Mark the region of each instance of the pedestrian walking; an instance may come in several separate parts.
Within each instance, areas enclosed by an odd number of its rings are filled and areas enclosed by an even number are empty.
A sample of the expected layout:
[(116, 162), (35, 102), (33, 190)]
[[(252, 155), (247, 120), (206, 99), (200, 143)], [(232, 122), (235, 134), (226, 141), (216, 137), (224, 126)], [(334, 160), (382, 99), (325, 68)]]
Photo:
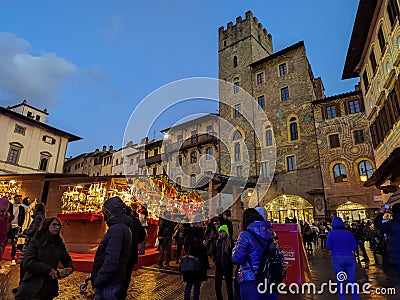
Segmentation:
[(132, 234), (130, 228), (132, 221), (130, 217), (126, 215), (126, 206), (119, 197), (114, 197), (109, 199), (104, 203), (103, 210), (104, 219), (109, 228), (99, 244), (94, 260), (93, 269), (91, 273), (92, 284), (95, 291), (96, 300), (106, 300), (111, 299), (115, 300), (124, 299), (124, 290), (126, 279), (126, 272), (127, 264), (131, 255), (132, 247)]
[[(367, 254), (365, 247), (365, 242), (366, 238), (364, 224), (359, 222), (355, 222), (353, 227), (352, 230), (354, 236), (361, 252), (362, 252), (363, 258), (361, 261), (362, 262), (369, 263), (370, 260)], [(358, 249), (356, 250), (357, 256), (359, 259), (359, 251)]]
[(186, 226), (183, 219), (184, 217), (185, 216), (180, 216), (180, 222), (175, 225), (173, 237), (175, 239), (176, 249), (176, 263), (179, 263), (179, 258), (181, 257), (182, 249), (184, 242), (184, 231)]
[(227, 225), (227, 226), (229, 230), (229, 234), (231, 237), (232, 238), (234, 233), (233, 228), (233, 224), (231, 220), (231, 211), (229, 210), (225, 210), (227, 211), (224, 211), (222, 220), (221, 221), (220, 225)]
[(233, 276), (233, 270), (232, 253), (233, 243), (231, 238), (229, 235), (229, 231), (227, 225), (223, 225), (218, 228), (219, 234), (219, 238), (214, 242), (215, 244), (213, 256), (213, 260), (215, 264), (216, 268), (215, 275), (215, 288), (216, 296), (217, 300), (223, 300), (222, 291), (222, 282), (224, 278), (225, 280), (228, 300), (233, 300), (233, 284), (232, 280)]
[[(388, 239), (387, 245), (388, 249), (389, 261), (395, 268), (397, 273), (400, 281), (400, 246), (399, 248), (400, 242), (400, 203), (395, 203), (390, 211), (385, 209), (380, 213), (376, 217), (374, 223), (375, 228), (388, 235)], [(383, 218), (385, 213), (389, 213), (392, 215), (392, 219), (384, 223), (383, 222)]]
[(308, 254), (312, 254), (313, 252), (313, 248), (312, 244), (314, 240), (314, 233), (313, 231), (307, 222), (304, 223), (303, 231), (303, 235), (304, 243), (306, 247), (306, 251)]
[(8, 198), (0, 198), (0, 261), (1, 261), (4, 251), (5, 247), (7, 243), (8, 233), (11, 227), (11, 224), (13, 217), (8, 211), (10, 204)]
[(277, 293), (272, 293), (268, 290), (263, 294), (259, 293), (257, 287), (256, 275), (259, 270), (259, 268), (265, 249), (256, 239), (253, 234), (267, 247), (274, 245), (274, 234), (271, 228), (271, 223), (264, 218), (264, 214), (266, 218), (266, 210), (260, 207), (259, 209), (260, 213), (254, 208), (249, 208), (244, 211), (243, 216), (243, 230), (240, 234), (236, 244), (233, 250), (232, 259), (234, 263), (240, 266), (237, 276), (237, 281), (240, 287), (240, 291), (241, 299), (262, 300), (277, 299)]
[[(15, 298), (17, 300), (49, 300), (59, 296), (58, 287), (58, 280), (67, 276), (72, 273), (74, 269), (72, 260), (66, 249), (63, 241), (60, 235), (61, 223), (59, 219), (53, 218), (44, 219), (39, 229), (29, 243), (24, 256), (23, 263), (25, 273)], [(61, 262), (64, 268), (60, 271), (56, 270)]]
[[(358, 245), (352, 233), (346, 229), (343, 220), (337, 216), (332, 219), (332, 230), (329, 232), (327, 240), (327, 249), (331, 251), (332, 263), (338, 285), (338, 291), (339, 299), (344, 300), (346, 299), (346, 294), (345, 281), (341, 279), (347, 277), (347, 281), (352, 284), (356, 282), (355, 271), (356, 273), (356, 264), (353, 252), (357, 250)], [(354, 300), (358, 300), (359, 296), (357, 291), (353, 290), (352, 296)]]
[[(43, 203), (40, 203), (35, 206), (34, 212), (32, 216), (33, 220), (28, 228), (23, 231), (23, 236), (25, 236), (25, 244), (17, 261), (20, 265), (20, 275), (19, 284), (20, 286), (22, 280), (24, 277), (25, 273), (25, 269), (23, 265), (23, 260), (29, 243), (33, 238), (40, 226), (42, 222), (45, 218), (45, 207)], [(18, 287), (12, 288), (12, 292), (15, 293), (18, 291)]]
[(184, 248), (187, 255), (190, 255), (198, 259), (200, 266), (200, 272), (189, 272), (183, 273), (183, 278), (186, 283), (184, 294), (184, 300), (190, 300), (192, 288), (193, 288), (194, 300), (200, 300), (200, 289), (202, 281), (207, 281), (207, 272), (210, 267), (209, 266), (207, 251), (205, 244), (205, 240), (203, 224), (203, 217), (200, 215), (194, 215), (192, 222), (192, 226), (186, 229), (184, 235)]
[[(147, 231), (148, 225), (147, 221), (148, 215), (147, 207), (146, 209), (147, 204), (144, 203), (139, 211), (139, 219), (141, 223), (141, 224), (145, 231), (147, 237)], [(145, 253), (146, 242), (146, 238), (140, 243), (139, 248), (139, 253), (140, 255), (144, 255)]]
[(21, 195), (17, 195), (15, 196), (14, 197), (14, 202), (9, 208), (9, 213), (14, 216), (14, 218), (11, 223), (10, 236), (11, 241), (12, 245), (11, 258), (12, 258), (11, 263), (12, 266), (16, 265), (16, 260), (15, 260), (17, 249), (17, 244), (18, 236), (24, 223), (25, 219), (25, 210), (22, 204), (22, 197)]
[(212, 219), (209, 219), (206, 226), (205, 235), (205, 239), (207, 250), (207, 254), (210, 256), (212, 256), (214, 252), (215, 242), (217, 241), (218, 237), (218, 227), (215, 226), (214, 222), (214, 218), (210, 218)]
[(171, 259), (172, 236), (174, 232), (175, 224), (171, 219), (171, 215), (169, 211), (165, 211), (163, 216), (164, 217), (160, 218), (158, 230), (158, 235), (160, 254), (159, 252), (158, 264), (161, 268), (163, 266), (164, 256), (164, 252), (166, 252), (166, 258), (165, 265), (168, 266)]
[(326, 243), (328, 232), (327, 224), (328, 223), (324, 222), (319, 225), (319, 236), (321, 244), (321, 249), (326, 249)]
[(121, 291), (121, 299), (125, 299), (127, 296), (127, 292), (130, 284), (132, 273), (134, 267), (138, 262), (138, 247), (141, 242), (145, 239), (146, 233), (139, 220), (139, 214), (134, 214), (135, 210), (127, 206), (126, 211), (127, 216), (131, 218), (131, 224), (130, 228), (132, 236), (132, 243), (130, 255), (126, 267), (126, 274), (124, 288), (122, 293)]

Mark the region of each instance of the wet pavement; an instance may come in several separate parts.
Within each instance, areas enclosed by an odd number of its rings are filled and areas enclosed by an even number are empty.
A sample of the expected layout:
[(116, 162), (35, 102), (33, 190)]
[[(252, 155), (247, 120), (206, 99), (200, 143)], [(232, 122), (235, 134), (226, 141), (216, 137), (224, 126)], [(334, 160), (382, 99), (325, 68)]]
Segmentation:
[[(183, 300), (183, 296), (184, 284), (183, 279), (179, 274), (177, 265), (172, 262), (170, 267), (161, 268), (157, 266), (146, 267), (134, 272), (132, 278), (128, 293), (128, 299), (149, 300), (178, 299)], [(361, 295), (360, 299), (400, 299), (400, 282), (397, 277), (396, 273), (391, 270), (384, 270), (380, 265), (375, 263), (371, 252), (369, 252), (371, 260), (370, 264), (361, 263), (357, 269), (357, 282), (361, 285), (367, 282), (371, 284), (370, 295)], [(314, 255), (309, 256), (309, 261), (313, 277), (313, 281), (317, 287), (322, 283), (334, 278), (334, 274), (331, 265), (329, 251), (317, 249)], [(90, 285), (85, 296), (80, 293), (79, 287), (84, 281), (87, 275), (86, 273), (75, 272), (67, 278), (59, 281), (61, 295), (55, 299), (93, 299), (93, 292)], [(11, 289), (16, 286), (19, 274), (19, 267), (10, 265), (9, 261), (2, 261), (0, 264), (0, 298), (5, 300), (14, 299)], [(334, 299), (338, 299), (338, 295), (331, 295), (327, 292), (322, 295), (280, 295), (278, 299), (286, 300), (309, 299), (322, 299), (327, 300)], [(213, 272), (213, 268), (209, 271), (210, 277), (208, 281), (202, 284), (201, 291), (201, 299), (215, 299)], [(396, 287), (396, 295), (376, 295), (377, 289), (388, 288), (392, 288)], [(394, 292), (392, 291), (386, 290), (386, 292)], [(348, 299), (352, 299), (349, 295)]]

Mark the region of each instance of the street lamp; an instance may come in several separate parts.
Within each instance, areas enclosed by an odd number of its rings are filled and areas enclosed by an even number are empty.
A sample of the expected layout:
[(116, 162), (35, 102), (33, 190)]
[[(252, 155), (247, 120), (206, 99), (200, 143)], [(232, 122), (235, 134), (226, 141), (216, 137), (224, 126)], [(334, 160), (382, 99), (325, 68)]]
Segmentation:
[(367, 175), (360, 175), (360, 179), (362, 182), (366, 182), (368, 178)]

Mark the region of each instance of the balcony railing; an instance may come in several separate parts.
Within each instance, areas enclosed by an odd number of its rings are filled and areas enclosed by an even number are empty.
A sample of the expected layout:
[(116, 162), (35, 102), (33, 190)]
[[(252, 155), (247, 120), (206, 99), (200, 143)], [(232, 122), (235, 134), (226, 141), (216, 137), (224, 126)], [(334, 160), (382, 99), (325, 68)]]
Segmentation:
[(141, 167), (147, 166), (156, 163), (161, 163), (162, 159), (161, 158), (161, 154), (156, 155), (152, 156), (151, 156), (144, 159), (139, 160), (138, 166)]
[(175, 151), (183, 150), (194, 147), (213, 142), (217, 142), (218, 140), (215, 133), (207, 134), (209, 133), (203, 133), (205, 134), (201, 134), (189, 137), (189, 138), (183, 141), (178, 142), (167, 145), (164, 147), (166, 153), (177, 152)]

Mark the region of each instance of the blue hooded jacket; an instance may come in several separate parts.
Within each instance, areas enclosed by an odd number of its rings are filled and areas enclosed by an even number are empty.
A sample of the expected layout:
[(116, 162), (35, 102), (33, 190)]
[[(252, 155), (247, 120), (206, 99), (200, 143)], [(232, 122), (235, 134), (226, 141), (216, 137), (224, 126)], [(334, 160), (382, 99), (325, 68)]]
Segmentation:
[[(248, 225), (247, 229), (240, 234), (235, 247), (233, 250), (232, 260), (235, 264), (240, 265), (240, 267), (237, 278), (239, 284), (245, 281), (253, 281), (257, 279), (255, 275), (258, 271), (261, 259), (264, 252), (264, 249), (252, 234), (247, 231), (251, 231), (256, 234), (259, 238), (264, 243), (264, 247), (267, 247), (269, 241), (272, 241), (274, 236), (271, 225), (269, 221), (256, 221)], [(250, 260), (254, 270), (250, 267), (249, 260)]]
[(326, 246), (328, 250), (331, 250), (333, 256), (353, 256), (353, 251), (357, 249), (358, 245), (352, 233), (344, 228), (344, 224), (341, 218), (335, 216), (332, 221), (332, 231), (329, 232)]

